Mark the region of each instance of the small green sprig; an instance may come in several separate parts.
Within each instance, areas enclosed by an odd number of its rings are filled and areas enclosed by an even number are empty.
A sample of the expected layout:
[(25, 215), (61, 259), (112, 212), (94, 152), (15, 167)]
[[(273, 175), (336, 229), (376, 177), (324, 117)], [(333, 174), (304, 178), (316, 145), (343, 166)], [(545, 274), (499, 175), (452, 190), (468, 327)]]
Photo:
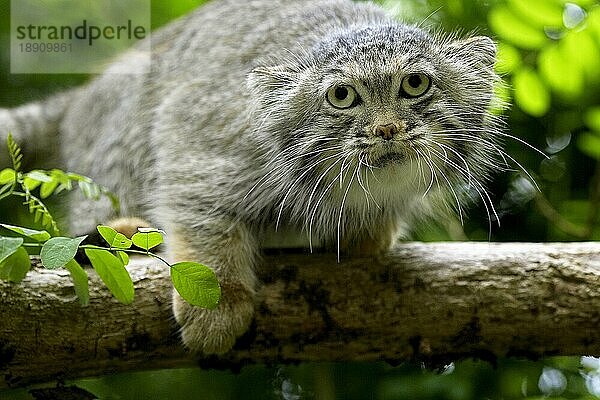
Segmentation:
[[(0, 200), (12, 195), (24, 198), (23, 203), (34, 217), (34, 223), (39, 223), (54, 236), (60, 235), (57, 223), (53, 216), (42, 200), (64, 191), (70, 191), (77, 187), (86, 199), (97, 200), (104, 196), (108, 198), (117, 213), (120, 207), (117, 197), (106, 188), (97, 184), (91, 179), (85, 176), (56, 169), (47, 171), (38, 169), (27, 172), (21, 170), (23, 157), (21, 149), (9, 132), (7, 140), (8, 149), (13, 166), (12, 168), (6, 168), (0, 171)], [(35, 189), (39, 189), (39, 196), (32, 194)]]
[(191, 304), (206, 308), (214, 308), (218, 305), (221, 291), (216, 277), (213, 271), (205, 265), (191, 262), (182, 262), (171, 264), (150, 250), (163, 242), (163, 232), (150, 228), (142, 228), (129, 239), (109, 226), (97, 226), (98, 231), (109, 247), (82, 244), (86, 236), (73, 238), (63, 237), (51, 237), (47, 231), (36, 230), (0, 223), (1, 227), (22, 237), (0, 236), (0, 278), (15, 282), (21, 281), (29, 270), (31, 264), (26, 248), (39, 249), (42, 266), (48, 269), (66, 268), (70, 273), (73, 281), (75, 292), (81, 304), (85, 305), (89, 303), (89, 294), (87, 273), (74, 258), (79, 249), (83, 250), (101, 279), (117, 300), (128, 305), (134, 301), (134, 287), (132, 279), (125, 267), (129, 264), (129, 254), (140, 254), (156, 258), (171, 268), (171, 277), (175, 288), (184, 299)]
[[(0, 200), (12, 195), (22, 197), (29, 211), (45, 230), (38, 230), (6, 224), (0, 225), (9, 235), (0, 235), (0, 279), (15, 282), (22, 281), (31, 267), (30, 254), (39, 254), (43, 267), (49, 269), (66, 268), (72, 279), (75, 293), (83, 306), (89, 304), (88, 274), (76, 260), (75, 256), (79, 249), (84, 251), (92, 266), (115, 298), (122, 303), (129, 304), (134, 301), (134, 284), (126, 267), (129, 263), (129, 254), (138, 254), (153, 257), (170, 267), (173, 285), (182, 297), (190, 304), (206, 308), (215, 308), (219, 302), (221, 290), (214, 271), (205, 265), (193, 262), (180, 262), (172, 264), (150, 250), (163, 243), (163, 231), (151, 228), (141, 228), (130, 239), (108, 226), (100, 225), (96, 228), (108, 247), (82, 244), (87, 236), (72, 238), (61, 236), (55, 220), (42, 200), (61, 191), (73, 189), (76, 185), (87, 199), (97, 200), (102, 196), (108, 197), (117, 212), (119, 207), (118, 199), (107, 189), (84, 176), (55, 169), (49, 171), (35, 170), (25, 173), (21, 171), (22, 151), (9, 133), (7, 143), (13, 166), (0, 171)], [(39, 197), (31, 193), (39, 188)]]

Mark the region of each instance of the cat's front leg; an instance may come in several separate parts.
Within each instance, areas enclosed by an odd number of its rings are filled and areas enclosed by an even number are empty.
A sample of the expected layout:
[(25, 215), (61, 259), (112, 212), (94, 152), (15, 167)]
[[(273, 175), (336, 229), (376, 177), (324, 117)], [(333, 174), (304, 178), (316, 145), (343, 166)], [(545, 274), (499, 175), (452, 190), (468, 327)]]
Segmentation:
[(221, 287), (221, 299), (217, 308), (210, 310), (190, 305), (174, 291), (173, 296), (173, 309), (174, 315), (181, 328), (181, 337), (184, 344), (191, 351), (202, 354), (222, 354), (231, 349), (237, 338), (247, 330), (253, 318), (256, 281), (254, 266), (257, 255), (257, 244), (254, 235), (241, 223), (232, 221), (228, 217), (213, 216), (202, 218), (202, 224), (194, 229), (179, 225), (171, 226), (166, 248), (171, 262), (188, 261), (200, 262), (210, 267), (215, 271)]
[(346, 254), (352, 256), (377, 256), (386, 253), (391, 247), (398, 235), (398, 223), (392, 219), (383, 219), (374, 225), (378, 229), (366, 230), (356, 237), (341, 241), (341, 250)]

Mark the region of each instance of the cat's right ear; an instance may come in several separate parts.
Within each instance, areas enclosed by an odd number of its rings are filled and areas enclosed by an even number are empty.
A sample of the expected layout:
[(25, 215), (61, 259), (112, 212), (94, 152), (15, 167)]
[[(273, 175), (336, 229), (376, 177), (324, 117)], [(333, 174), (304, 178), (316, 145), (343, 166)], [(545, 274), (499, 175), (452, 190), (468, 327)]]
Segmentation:
[(253, 98), (250, 108), (250, 112), (262, 114), (273, 107), (274, 105), (278, 107), (288, 103), (288, 100), (293, 96), (294, 90), (297, 86), (297, 73), (287, 66), (281, 65), (275, 66), (263, 66), (254, 68), (248, 75), (246, 81), (246, 85)]
[(476, 36), (458, 40), (452, 42), (445, 47), (444, 52), (448, 57), (460, 60), (467, 60), (473, 65), (478, 65), (490, 68), (493, 68), (496, 58), (496, 45), (493, 40), (485, 36)]

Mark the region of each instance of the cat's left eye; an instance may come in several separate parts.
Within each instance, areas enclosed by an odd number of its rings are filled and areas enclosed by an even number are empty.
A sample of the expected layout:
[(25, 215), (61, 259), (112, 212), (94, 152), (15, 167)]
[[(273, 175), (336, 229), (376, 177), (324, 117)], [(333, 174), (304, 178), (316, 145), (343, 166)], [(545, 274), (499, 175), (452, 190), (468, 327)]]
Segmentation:
[(421, 96), (425, 94), (429, 89), (431, 85), (431, 80), (427, 75), (420, 73), (414, 73), (406, 76), (402, 79), (401, 86), (401, 93), (402, 97), (413, 98)]

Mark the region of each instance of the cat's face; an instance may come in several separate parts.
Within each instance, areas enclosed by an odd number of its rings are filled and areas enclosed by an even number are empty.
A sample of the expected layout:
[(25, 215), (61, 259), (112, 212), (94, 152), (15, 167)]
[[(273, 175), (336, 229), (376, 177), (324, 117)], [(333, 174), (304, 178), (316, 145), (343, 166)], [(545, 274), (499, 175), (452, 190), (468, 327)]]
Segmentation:
[[(430, 151), (448, 152), (443, 146), (453, 146), (451, 142), (440, 135), (465, 129), (478, 130), (484, 126), (485, 111), (491, 99), (493, 79), (489, 78), (472, 89), (473, 81), (491, 65), (479, 64), (478, 70), (462, 76), (461, 64), (465, 60), (452, 60), (446, 50), (420, 31), (389, 28), (377, 30), (366, 29), (334, 38), (322, 46), (319, 53), (325, 55), (316, 75), (320, 75), (320, 80), (314, 87), (313, 97), (320, 100), (318, 116), (313, 122), (318, 126), (328, 125), (328, 133), (339, 138), (345, 145), (346, 151), (353, 151), (367, 163), (378, 168), (405, 163), (412, 159), (427, 157)], [(491, 51), (484, 46), (493, 46), (487, 38), (481, 38), (470, 44), (472, 51)], [(461, 151), (466, 146), (455, 146)]]
[[(373, 194), (384, 202), (401, 191), (426, 192), (434, 185), (457, 197), (459, 186), (474, 183), (476, 192), (484, 191), (482, 184), (495, 164), (497, 121), (488, 112), (493, 97), (495, 45), (488, 37), (481, 37), (452, 41), (432, 36), (419, 29), (401, 25), (388, 25), (335, 33), (299, 58), (305, 61), (254, 70), (251, 80), (263, 105), (258, 111), (265, 119), (261, 122), (268, 132), (277, 131), (276, 140), (271, 142), (273, 157), (287, 161), (287, 170), (307, 186), (326, 189), (328, 183), (339, 179), (345, 202), (347, 194), (350, 203), (355, 191), (359, 202)], [(369, 174), (386, 178), (373, 180), (368, 190), (360, 180), (363, 171), (363, 181)], [(361, 186), (365, 196), (355, 189)]]

